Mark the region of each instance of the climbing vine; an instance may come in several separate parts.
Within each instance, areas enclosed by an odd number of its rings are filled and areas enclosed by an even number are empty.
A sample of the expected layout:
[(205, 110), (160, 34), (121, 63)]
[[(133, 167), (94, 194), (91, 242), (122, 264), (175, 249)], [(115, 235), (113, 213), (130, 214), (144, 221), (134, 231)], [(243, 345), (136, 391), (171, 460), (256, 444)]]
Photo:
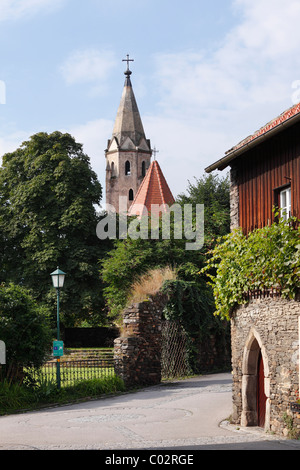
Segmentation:
[(215, 315), (228, 319), (236, 305), (246, 303), (246, 295), (256, 290), (276, 289), (283, 298), (294, 298), (300, 286), (300, 231), (299, 222), (294, 217), (287, 220), (280, 219), (279, 222), (254, 231), (245, 236), (240, 228), (222, 238), (214, 249), (210, 251), (206, 266), (201, 270), (200, 274), (206, 273), (214, 293), (216, 309)]
[(179, 321), (187, 333), (191, 334), (197, 332), (197, 335), (202, 335), (206, 334), (211, 324), (215, 322), (213, 315), (214, 304), (211, 289), (208, 289), (203, 282), (198, 282), (179, 280), (171, 280), (165, 282), (162, 291), (168, 295), (168, 300), (164, 312), (164, 317), (169, 320)]
[(203, 279), (199, 279), (198, 282), (181, 280), (167, 280), (163, 287), (162, 292), (167, 294), (168, 300), (163, 313), (165, 319), (180, 323), (186, 333), (188, 358), (190, 367), (195, 373), (199, 372), (197, 358), (199, 351), (199, 345), (212, 335), (218, 339), (218, 344), (222, 344), (225, 348), (230, 342), (230, 330), (228, 322), (214, 316), (214, 301), (211, 288), (207, 285)]

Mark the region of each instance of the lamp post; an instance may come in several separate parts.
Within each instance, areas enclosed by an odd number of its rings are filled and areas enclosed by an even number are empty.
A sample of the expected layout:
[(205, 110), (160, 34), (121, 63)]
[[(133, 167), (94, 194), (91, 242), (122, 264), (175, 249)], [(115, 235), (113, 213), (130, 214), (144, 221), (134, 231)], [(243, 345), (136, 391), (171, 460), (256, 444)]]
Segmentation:
[[(57, 293), (57, 342), (60, 342), (60, 326), (59, 311), (60, 289), (63, 288), (66, 273), (62, 271), (61, 271), (58, 266), (57, 270), (52, 273), (51, 274), (53, 285), (55, 289), (56, 287)], [(58, 351), (57, 358), (57, 385), (60, 390), (60, 357), (61, 355)]]

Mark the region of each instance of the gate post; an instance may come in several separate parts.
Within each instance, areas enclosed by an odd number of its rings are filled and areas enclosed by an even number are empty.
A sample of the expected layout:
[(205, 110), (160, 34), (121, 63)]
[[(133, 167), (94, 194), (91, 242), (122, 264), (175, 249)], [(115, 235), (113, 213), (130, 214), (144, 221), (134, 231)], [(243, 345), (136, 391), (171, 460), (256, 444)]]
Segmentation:
[(161, 382), (161, 333), (162, 313), (166, 300), (165, 296), (159, 294), (141, 303), (134, 304), (123, 311), (123, 322), (122, 335), (114, 341), (114, 349), (115, 371), (118, 376), (123, 379), (126, 387), (149, 385), (154, 385)]

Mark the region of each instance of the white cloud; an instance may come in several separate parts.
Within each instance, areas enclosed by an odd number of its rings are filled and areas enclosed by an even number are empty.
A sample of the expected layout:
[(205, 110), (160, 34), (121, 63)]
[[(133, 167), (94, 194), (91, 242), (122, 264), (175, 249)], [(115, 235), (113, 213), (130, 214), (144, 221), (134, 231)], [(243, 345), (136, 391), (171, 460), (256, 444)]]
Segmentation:
[(234, 5), (242, 19), (240, 23), (230, 31), (218, 49), (209, 58), (204, 52), (198, 53), (185, 51), (171, 54), (156, 54), (157, 75), (162, 87), (162, 94), (163, 98), (161, 104), (166, 111), (169, 107), (173, 112), (177, 106), (180, 111), (184, 108), (190, 113), (193, 109), (198, 113), (202, 108), (205, 113), (208, 108), (217, 108), (238, 109), (256, 104), (279, 102), (291, 97), (292, 81), (300, 78), (297, 74), (300, 67), (300, 57), (298, 52), (300, 41), (300, 0), (271, 0), (235, 0)]
[(1, 0), (0, 7), (0, 21), (11, 20), (17, 20), (26, 17), (31, 16), (44, 10), (51, 11), (61, 6), (66, 0)]
[[(154, 57), (155, 65), (151, 85), (143, 87), (143, 94), (138, 103), (140, 109), (147, 109), (146, 101), (149, 93), (160, 93), (156, 103), (150, 103), (147, 114), (141, 113), (146, 135), (159, 150), (158, 158), (174, 196), (186, 189), (188, 180), (201, 176), (207, 166), (223, 156), (225, 151), (293, 104), (292, 96), (296, 93), (292, 86), (300, 77), (300, 57), (297, 50), (300, 40), (300, 1), (294, 0), (234, 0), (233, 5), (236, 11), (236, 24), (213, 52), (184, 50), (171, 53), (157, 53)], [(91, 48), (75, 51), (62, 66), (61, 71), (67, 84), (71, 85), (87, 83), (94, 89), (99, 86), (101, 91), (106, 86), (111, 72), (119, 63), (113, 52)], [(91, 163), (103, 186), (105, 182), (105, 165), (104, 152), (106, 144), (112, 133), (113, 121), (98, 119), (67, 130), (80, 142), (84, 144), (84, 149), (91, 159)], [(133, 85), (136, 93), (140, 84), (134, 79)]]
[(267, 58), (272, 58), (276, 60), (287, 55), (290, 59), (294, 53), (298, 52), (300, 35), (299, 25), (300, 9), (300, 2), (297, 0), (271, 0), (261, 0), (257, 1), (249, 0), (235, 0), (234, 4), (238, 11), (242, 11), (244, 18), (243, 23), (231, 33), (231, 41), (239, 42), (246, 50), (251, 51), (258, 52), (260, 57)]
[(73, 52), (61, 67), (60, 69), (66, 84), (71, 85), (79, 83), (95, 83), (95, 86), (101, 87), (107, 80), (112, 69), (116, 67), (118, 63), (114, 52), (106, 50), (100, 50), (94, 48), (79, 50)]
[[(235, 0), (234, 5), (241, 19), (210, 56), (204, 51), (181, 51), (177, 53), (157, 53), (154, 57), (155, 65), (154, 74), (151, 78), (160, 94), (155, 112), (142, 115), (146, 135), (151, 141), (152, 147), (156, 146), (159, 151), (158, 158), (174, 196), (186, 190), (188, 181), (203, 174), (206, 167), (223, 156), (226, 151), (245, 137), (292, 105), (292, 96), (295, 92), (291, 84), (300, 77), (300, 57), (296, 54), (297, 46), (300, 42), (300, 31), (297, 27), (300, 19), (300, 1), (286, 0), (284, 4), (278, 0), (273, 0), (270, 6), (270, 0)], [(94, 121), (76, 129), (76, 139), (86, 143), (87, 152), (91, 157), (91, 163), (104, 185), (105, 169), (103, 146), (111, 135), (112, 122), (103, 126), (103, 121)], [(73, 81), (104, 79), (107, 74), (100, 66), (99, 52), (95, 61), (91, 60), (93, 54), (82, 55), (82, 62), (79, 54), (73, 62), (75, 72), (79, 68), (78, 74), (74, 74)], [(82, 67), (86, 73), (81, 74)], [(139, 86), (134, 83), (135, 89)], [(146, 92), (143, 100), (147, 98)]]
[(294, 82), (300, 79), (300, 58), (297, 47), (300, 43), (300, 0), (241, 0), (235, 0), (233, 5), (241, 19), (224, 38), (223, 43), (209, 55), (204, 51), (182, 51), (165, 54), (160, 52), (154, 56), (156, 89), (160, 89), (160, 99), (157, 115), (144, 119), (144, 126), (148, 137), (153, 142), (154, 135), (156, 147), (165, 147), (164, 152), (159, 154), (159, 159), (167, 156), (165, 168), (168, 181), (175, 193), (184, 190), (187, 180), (202, 175), (205, 167), (222, 157), (228, 149), (292, 105), (295, 91), (292, 87)]

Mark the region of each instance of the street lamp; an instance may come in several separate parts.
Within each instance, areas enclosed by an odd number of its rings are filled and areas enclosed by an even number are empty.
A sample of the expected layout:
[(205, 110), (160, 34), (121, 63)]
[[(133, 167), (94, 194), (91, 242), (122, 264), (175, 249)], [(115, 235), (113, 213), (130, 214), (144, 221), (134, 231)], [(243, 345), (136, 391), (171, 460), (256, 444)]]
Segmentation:
[(54, 354), (56, 350), (57, 362), (57, 383), (59, 390), (60, 388), (60, 358), (63, 352), (63, 347), (60, 343), (60, 330), (59, 311), (59, 307), (60, 289), (63, 288), (66, 273), (65, 273), (58, 268), (57, 269), (57, 270), (52, 273), (51, 274), (53, 285), (55, 289), (56, 287), (57, 293), (57, 340), (54, 344)]

